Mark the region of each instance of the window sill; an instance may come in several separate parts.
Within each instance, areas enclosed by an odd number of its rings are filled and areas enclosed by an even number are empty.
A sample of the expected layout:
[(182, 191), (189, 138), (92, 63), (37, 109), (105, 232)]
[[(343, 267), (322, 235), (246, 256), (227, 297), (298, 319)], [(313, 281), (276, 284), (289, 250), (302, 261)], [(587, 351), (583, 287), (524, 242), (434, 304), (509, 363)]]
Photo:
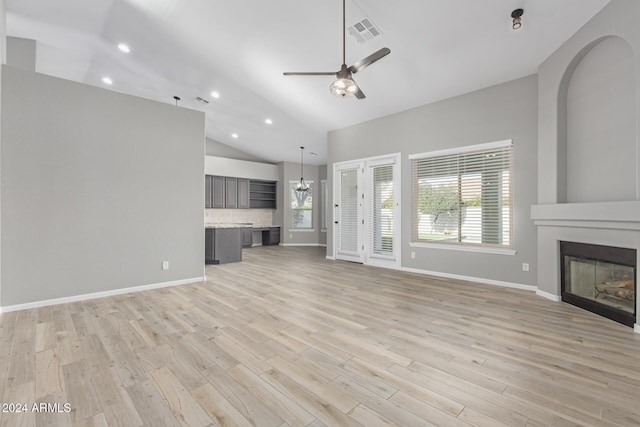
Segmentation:
[(435, 249), (439, 249), (459, 251), (474, 252), (490, 254), (505, 255), (513, 256), (518, 252), (514, 249), (508, 248), (495, 248), (475, 246), (460, 245), (444, 244), (430, 243), (416, 242), (410, 242), (409, 245), (411, 247)]

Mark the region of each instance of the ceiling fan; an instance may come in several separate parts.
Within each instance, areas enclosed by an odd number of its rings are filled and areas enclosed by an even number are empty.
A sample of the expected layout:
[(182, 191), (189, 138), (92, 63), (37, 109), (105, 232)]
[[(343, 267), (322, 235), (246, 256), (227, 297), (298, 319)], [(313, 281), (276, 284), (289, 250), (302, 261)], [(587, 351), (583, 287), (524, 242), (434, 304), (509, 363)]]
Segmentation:
[(377, 51), (347, 68), (346, 62), (346, 28), (345, 5), (345, 0), (343, 0), (343, 20), (342, 24), (343, 30), (343, 35), (342, 39), (343, 45), (343, 51), (342, 64), (340, 70), (336, 72), (284, 72), (283, 76), (312, 76), (335, 75), (336, 79), (330, 86), (330, 90), (334, 95), (343, 97), (353, 95), (359, 99), (365, 98), (365, 95), (353, 79), (352, 75), (358, 72), (389, 54), (391, 51), (387, 48), (383, 48)]

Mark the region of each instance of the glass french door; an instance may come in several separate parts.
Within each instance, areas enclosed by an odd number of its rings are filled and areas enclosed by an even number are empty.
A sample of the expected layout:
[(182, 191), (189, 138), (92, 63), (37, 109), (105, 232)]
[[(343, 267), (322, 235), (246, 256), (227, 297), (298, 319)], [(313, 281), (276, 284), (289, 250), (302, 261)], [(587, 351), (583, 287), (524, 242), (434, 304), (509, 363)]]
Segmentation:
[(335, 169), (334, 219), (336, 259), (358, 262), (374, 265), (392, 267), (400, 267), (400, 190), (399, 154), (380, 158), (365, 159), (357, 162), (337, 165)]
[(362, 172), (363, 168), (360, 163), (345, 165), (336, 169), (335, 176), (336, 186), (334, 224), (336, 240), (336, 259), (357, 262), (363, 262), (363, 246), (362, 242), (363, 214)]

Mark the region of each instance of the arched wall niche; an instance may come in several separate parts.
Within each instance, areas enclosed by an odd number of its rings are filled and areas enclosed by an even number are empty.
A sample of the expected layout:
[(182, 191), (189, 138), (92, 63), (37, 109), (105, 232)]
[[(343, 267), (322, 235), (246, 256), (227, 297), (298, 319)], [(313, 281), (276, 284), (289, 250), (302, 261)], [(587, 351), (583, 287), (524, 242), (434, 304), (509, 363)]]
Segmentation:
[(632, 47), (622, 37), (608, 36), (597, 39), (583, 48), (571, 62), (564, 74), (560, 84), (558, 102), (558, 203), (569, 203), (637, 200), (637, 152), (636, 129), (637, 123), (635, 57)]

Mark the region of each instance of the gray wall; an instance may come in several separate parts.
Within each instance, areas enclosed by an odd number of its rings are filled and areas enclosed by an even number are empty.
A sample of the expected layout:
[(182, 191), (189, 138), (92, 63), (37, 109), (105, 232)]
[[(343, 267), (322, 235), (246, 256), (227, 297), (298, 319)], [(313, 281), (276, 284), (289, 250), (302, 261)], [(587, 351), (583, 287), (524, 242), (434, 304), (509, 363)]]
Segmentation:
[[(530, 217), (530, 206), (535, 203), (537, 191), (536, 161), (537, 147), (537, 76), (530, 76), (524, 78), (350, 127), (330, 132), (328, 139), (328, 182), (331, 190), (333, 163), (392, 153), (402, 151), (402, 266), (425, 270), (536, 286), (536, 233)], [(513, 138), (514, 150), (514, 246), (518, 253), (514, 256), (424, 248), (410, 247), (412, 218), (411, 177), (409, 154), (419, 153), (495, 141)], [(330, 220), (327, 236), (327, 254), (333, 255), (333, 228)], [(524, 262), (531, 264), (529, 273), (521, 271)], [(416, 259), (410, 259), (410, 251), (416, 251)]]
[[(322, 213), (324, 210), (326, 217), (326, 223), (330, 222), (330, 211), (329, 206), (331, 206), (331, 202), (328, 197), (325, 205), (319, 204), (320, 211), (318, 213), (319, 217)], [(327, 241), (327, 231), (322, 231), (321, 227), (320, 216), (318, 220), (319, 227), (319, 231), (318, 242), (323, 245), (326, 245)], [(323, 165), (318, 167), (318, 178), (319, 182), (327, 179), (327, 165)], [(320, 194), (318, 194), (318, 200), (321, 200)], [(327, 180), (327, 186), (329, 184)], [(317, 188), (320, 189), (320, 187)]]
[(631, 200), (636, 199), (636, 143), (635, 74), (633, 52), (628, 43), (618, 37), (611, 37), (594, 46), (579, 63), (570, 79), (566, 96), (567, 120), (566, 151), (566, 202), (574, 202), (616, 201)]
[(6, 43), (7, 49), (7, 64), (13, 67), (29, 71), (36, 71), (36, 41), (34, 40), (15, 37), (7, 37)]
[[(567, 112), (566, 91), (575, 70), (591, 50), (610, 37), (619, 37), (630, 45), (633, 55), (635, 83), (640, 81), (640, 26), (636, 24), (640, 16), (640, 2), (633, 0), (617, 0), (611, 2), (599, 13), (539, 66), (538, 75), (539, 86), (538, 101), (539, 108), (538, 193), (538, 204), (563, 203), (567, 200), (566, 166)], [(637, 113), (640, 109), (640, 89), (636, 83), (631, 90), (635, 101), (636, 122), (633, 138), (636, 144), (640, 139), (640, 129), (637, 125)], [(616, 128), (609, 128), (608, 140), (620, 140)], [(636, 168), (640, 165), (640, 150), (635, 150)], [(640, 174), (636, 172), (636, 188), (639, 188)], [(618, 67), (618, 64), (601, 64), (607, 67)], [(620, 132), (627, 132), (625, 127)]]
[(276, 203), (277, 207), (273, 214), (273, 224), (281, 226), (281, 243), (283, 243), (285, 234), (288, 236), (287, 230), (285, 230), (284, 225), (285, 203), (286, 196), (284, 184), (284, 162), (280, 162), (282, 163), (278, 163), (278, 172), (277, 199)]
[(206, 137), (206, 155), (219, 157), (240, 160), (260, 162), (265, 163), (269, 163), (260, 158), (254, 156), (222, 143), (211, 139)]
[(289, 185), (289, 181), (294, 181), (298, 182), (300, 179), (300, 163), (282, 162), (281, 167), (282, 172), (279, 182), (279, 205), (281, 211), (277, 212), (281, 221), (282, 229), (282, 238), (281, 243), (287, 245), (316, 245), (320, 243), (319, 239), (320, 233), (320, 195), (319, 166), (311, 165), (304, 165), (304, 177), (305, 181), (313, 181), (313, 194), (312, 211), (313, 231), (303, 230), (292, 230), (291, 212), (290, 207), (291, 203)]
[[(5, 0), (0, 0), (0, 64), (6, 64), (6, 13)], [(1, 313), (2, 289), (2, 261), (1, 244), (0, 245), (0, 311)], [(2, 115), (2, 104), (1, 100), (2, 96), (1, 86), (2, 78), (2, 68), (0, 65), (0, 118)], [(0, 123), (0, 166), (1, 164), (2, 128)], [(0, 220), (0, 241), (1, 243), (2, 230), (2, 225)], [(0, 197), (0, 218), (2, 211), (2, 202)], [(0, 188), (2, 187), (1, 172), (1, 165), (0, 168)]]
[[(204, 239), (202, 225), (204, 182), (204, 117), (202, 113), (5, 66), (2, 75), (2, 99), (1, 194), (2, 306), (202, 277), (204, 272)], [(163, 271), (160, 266), (165, 259), (170, 262), (170, 270)]]

